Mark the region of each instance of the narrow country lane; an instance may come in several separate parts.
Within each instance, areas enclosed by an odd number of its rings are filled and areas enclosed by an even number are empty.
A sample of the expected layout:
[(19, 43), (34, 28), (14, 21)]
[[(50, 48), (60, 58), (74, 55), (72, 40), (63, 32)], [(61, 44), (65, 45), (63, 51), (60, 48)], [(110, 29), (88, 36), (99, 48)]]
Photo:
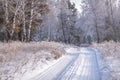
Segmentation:
[(101, 78), (98, 62), (97, 55), (95, 54), (97, 54), (93, 49), (87, 48), (82, 48), (78, 49), (78, 52), (74, 53), (68, 53), (63, 57), (60, 59), (60, 61), (55, 64), (42, 73), (31, 79), (32, 80), (101, 80)]

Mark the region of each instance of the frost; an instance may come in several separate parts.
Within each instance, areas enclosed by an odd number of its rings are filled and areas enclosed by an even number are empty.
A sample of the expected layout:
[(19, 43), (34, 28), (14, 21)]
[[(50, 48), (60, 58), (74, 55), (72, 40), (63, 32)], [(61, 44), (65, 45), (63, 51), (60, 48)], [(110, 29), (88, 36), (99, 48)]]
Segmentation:
[(18, 42), (4, 43), (0, 43), (0, 73), (0, 80), (27, 80), (38, 74), (42, 72), (47, 68), (55, 63), (58, 58), (62, 56), (66, 52), (62, 49), (69, 46), (67, 46), (65, 45), (61, 43), (62, 44), (53, 42), (48, 42), (42, 41), (44, 42), (34, 42), (26, 43)]
[(109, 42), (105, 42), (98, 44), (94, 43), (93, 46), (94, 47), (98, 49), (102, 52), (102, 57), (103, 57), (105, 61), (108, 66), (111, 73), (110, 74), (111, 79), (109, 80), (119, 80), (120, 78), (120, 53), (119, 55), (120, 51), (120, 43), (118, 42), (111, 41)]

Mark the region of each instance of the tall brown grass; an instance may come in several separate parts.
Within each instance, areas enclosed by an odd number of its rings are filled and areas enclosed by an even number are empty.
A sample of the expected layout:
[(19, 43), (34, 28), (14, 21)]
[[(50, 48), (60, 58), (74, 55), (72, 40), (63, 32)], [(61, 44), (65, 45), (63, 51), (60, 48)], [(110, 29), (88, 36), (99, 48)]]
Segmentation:
[(38, 64), (36, 63), (44, 59), (45, 60), (50, 60), (57, 59), (63, 55), (64, 54), (65, 54), (64, 48), (67, 47), (67, 46), (62, 43), (50, 42), (43, 41), (41, 42), (30, 42), (28, 43), (16, 41), (17, 42), (13, 42), (5, 43), (0, 42), (0, 80), (14, 80), (14, 74), (16, 74), (16, 73), (20, 75), (20, 74), (24, 74), (25, 72), (26, 71), (22, 72), (24, 71), (21, 72), (22, 68), (26, 65), (31, 61), (31, 63), (32, 63), (30, 67), (34, 67), (33, 68)]

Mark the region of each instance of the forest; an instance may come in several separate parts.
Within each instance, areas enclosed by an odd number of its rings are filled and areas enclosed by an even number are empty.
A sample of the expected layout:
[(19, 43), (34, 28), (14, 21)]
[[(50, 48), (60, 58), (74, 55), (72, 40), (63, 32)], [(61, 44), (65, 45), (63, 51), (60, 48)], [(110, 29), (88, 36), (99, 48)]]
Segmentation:
[(120, 0), (0, 0), (0, 80), (120, 80)]
[(69, 44), (75, 44), (86, 43), (99, 42), (97, 43), (108, 40), (107, 41), (111, 40), (118, 41), (120, 40), (120, 17), (119, 19), (120, 15), (119, 9), (120, 11), (120, 1), (118, 0), (81, 0), (80, 6), (81, 12), (78, 11), (75, 4), (69, 0), (0, 0), (0, 41), (8, 42), (9, 41), (21, 41), (25, 42), (34, 41), (52, 41), (63, 42)]

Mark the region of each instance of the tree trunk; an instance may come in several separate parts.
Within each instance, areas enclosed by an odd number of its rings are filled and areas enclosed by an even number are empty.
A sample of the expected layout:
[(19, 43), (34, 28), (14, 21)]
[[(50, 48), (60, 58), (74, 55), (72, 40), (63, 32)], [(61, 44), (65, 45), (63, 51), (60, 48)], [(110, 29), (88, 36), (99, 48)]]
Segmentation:
[(13, 36), (16, 24), (16, 17), (17, 13), (16, 11), (13, 19), (13, 24), (12, 29), (10, 35), (10, 40), (14, 39), (13, 38)]
[(9, 21), (8, 16), (9, 16), (8, 7), (8, 0), (2, 0), (5, 1), (5, 29), (4, 34), (5, 36), (4, 41), (6, 41), (7, 40), (8, 42), (8, 29), (7, 31)]
[(30, 18), (29, 26), (28, 31), (28, 41), (30, 41), (31, 35), (31, 31), (33, 19), (33, 15), (34, 9), (33, 10), (34, 5), (34, 1), (32, 1), (31, 5)]
[(16, 25), (16, 17), (19, 10), (21, 6), (22, 5), (17, 4), (19, 5), (16, 5), (14, 16), (13, 20), (13, 24), (12, 29), (10, 35), (10, 40), (12, 40), (13, 39), (13, 35), (15, 31)]
[(100, 36), (99, 31), (98, 24), (97, 20), (98, 21), (97, 17), (98, 17), (96, 12), (97, 8), (96, 10), (97, 5), (96, 7), (97, 3), (97, 1), (95, 0), (95, 4), (91, 5), (92, 6), (92, 10), (95, 17), (94, 19), (96, 31), (97, 39), (97, 43), (101, 42), (100, 41)]
[(48, 41), (51, 41), (51, 23), (48, 27)]
[(106, 0), (107, 2), (106, 7), (107, 5), (107, 12), (110, 22), (111, 27), (113, 31), (113, 35), (115, 42), (117, 39), (116, 30), (114, 22), (114, 18), (113, 13), (112, 4), (111, 0)]
[(22, 8), (23, 12), (22, 10), (23, 20), (23, 32), (22, 39), (20, 40), (25, 41), (26, 41), (26, 21), (25, 16), (26, 18), (25, 13), (25, 1), (23, 0), (22, 4)]
[(95, 18), (94, 22), (95, 21), (96, 32), (97, 36), (97, 43), (101, 42), (100, 41), (99, 30), (98, 28), (97, 17), (96, 13), (94, 11)]
[(111, 20), (112, 26), (114, 33), (114, 40), (117, 41), (117, 34), (116, 27), (114, 21), (114, 17), (112, 4), (111, 0), (109, 0), (110, 4), (110, 8)]

